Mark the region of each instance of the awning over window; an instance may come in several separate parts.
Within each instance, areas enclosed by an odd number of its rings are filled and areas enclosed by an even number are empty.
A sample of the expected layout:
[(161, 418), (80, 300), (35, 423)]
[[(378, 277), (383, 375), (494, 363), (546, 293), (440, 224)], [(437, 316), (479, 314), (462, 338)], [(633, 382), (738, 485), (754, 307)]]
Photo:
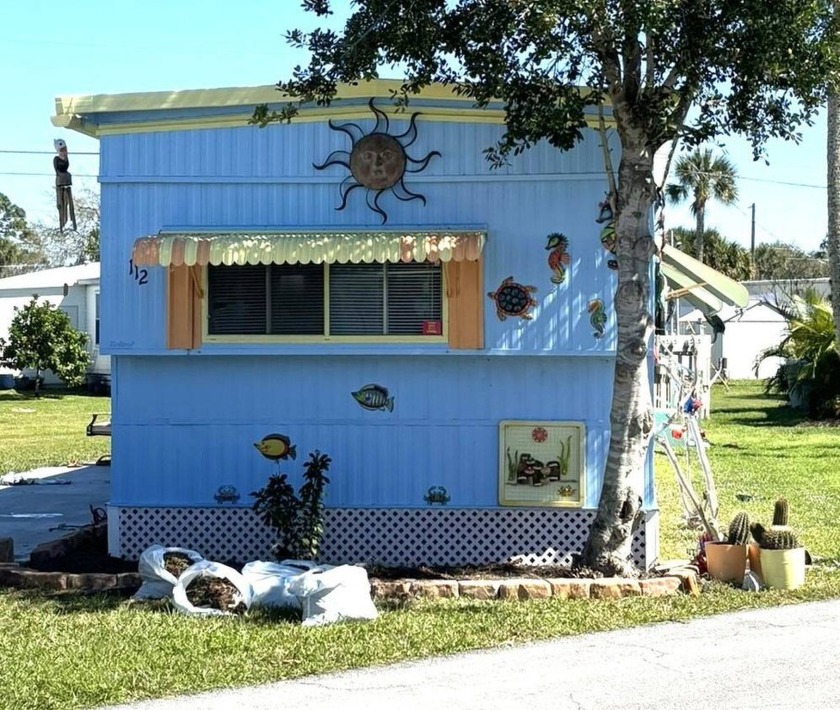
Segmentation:
[(748, 304), (749, 296), (747, 289), (741, 284), (672, 246), (666, 245), (662, 252), (661, 268), (670, 289), (678, 293), (707, 316), (717, 314), (726, 305), (744, 307)]
[(420, 262), (478, 261), (486, 239), (486, 232), (482, 230), (447, 230), (416, 231), (294, 232), (250, 233), (243, 232), (207, 233), (170, 233), (140, 238), (135, 241), (132, 257), (137, 266), (223, 265), (270, 264)]

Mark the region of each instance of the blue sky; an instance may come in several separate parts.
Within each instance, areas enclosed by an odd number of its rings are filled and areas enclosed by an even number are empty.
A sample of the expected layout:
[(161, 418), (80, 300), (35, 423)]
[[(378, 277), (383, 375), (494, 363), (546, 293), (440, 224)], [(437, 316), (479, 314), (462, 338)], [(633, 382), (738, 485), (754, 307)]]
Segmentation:
[[(0, 189), (33, 220), (54, 221), (52, 156), (54, 138), (64, 137), (69, 147), (74, 186), (96, 188), (97, 160), (96, 153), (98, 141), (51, 125), (55, 96), (266, 85), (288, 76), (293, 66), (306, 60), (305, 54), (294, 53), (282, 40), (286, 29), (313, 27), (317, 19), (301, 12), (299, 0), (119, 0), (83, 0), (66, 6), (43, 0), (7, 3), (2, 10), (6, 32), (0, 51), (5, 96), (0, 121)], [(727, 208), (712, 203), (707, 210), (706, 224), (747, 247), (750, 241), (750, 205), (756, 204), (756, 243), (781, 240), (814, 250), (826, 234), (826, 206), (825, 121), (823, 115), (813, 127), (804, 129), (800, 145), (775, 141), (769, 145), (770, 166), (752, 160), (752, 151), (743, 140), (729, 139), (723, 142), (739, 173), (739, 205)], [(668, 227), (693, 225), (687, 208), (671, 208), (665, 216)], [(335, 5), (349, 7), (349, 0), (336, 0)]]

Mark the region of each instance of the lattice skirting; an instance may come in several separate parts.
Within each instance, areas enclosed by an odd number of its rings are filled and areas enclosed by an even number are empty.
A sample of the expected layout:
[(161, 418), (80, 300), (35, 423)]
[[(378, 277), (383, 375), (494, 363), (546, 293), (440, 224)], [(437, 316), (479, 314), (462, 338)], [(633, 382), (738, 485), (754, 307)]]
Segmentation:
[[(325, 514), (325, 532), (319, 557), (321, 562), (330, 564), (375, 563), (387, 566), (435, 565), (446, 566), (512, 561), (528, 564), (567, 564), (585, 542), (596, 511), (542, 508), (465, 509), (451, 508), (397, 509), (354, 509), (326, 509)], [(119, 524), (109, 526), (109, 552), (113, 555), (135, 560), (151, 543), (195, 549), (209, 559), (242, 562), (271, 558), (272, 533), (249, 508), (155, 508), (111, 507), (108, 519)], [(636, 564), (643, 569), (650, 567), (658, 557), (658, 511), (649, 511), (634, 537), (632, 550)]]

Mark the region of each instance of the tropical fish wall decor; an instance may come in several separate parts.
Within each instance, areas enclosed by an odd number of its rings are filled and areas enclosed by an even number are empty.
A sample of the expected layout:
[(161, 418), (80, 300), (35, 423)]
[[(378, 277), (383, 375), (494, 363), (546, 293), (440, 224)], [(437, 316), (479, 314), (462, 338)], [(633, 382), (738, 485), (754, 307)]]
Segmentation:
[(256, 449), (266, 458), (270, 460), (277, 461), (296, 458), (296, 447), (286, 435), (273, 433), (263, 437), (262, 440), (253, 444)]
[(555, 284), (561, 284), (565, 281), (566, 273), (571, 261), (569, 251), (568, 253), (569, 239), (562, 233), (552, 233), (547, 236), (547, 243), (545, 249), (549, 250), (548, 261), (549, 267), (553, 273), (551, 277), (551, 282)]
[(384, 411), (393, 412), (394, 406), (394, 397), (390, 396), (387, 388), (377, 384), (368, 384), (351, 394), (361, 407), (370, 411)]
[(509, 316), (514, 317), (519, 317), (526, 320), (530, 320), (534, 317), (528, 312), (532, 307), (537, 305), (537, 301), (530, 295), (538, 289), (534, 286), (526, 285), (515, 282), (512, 276), (508, 276), (501, 284), (496, 291), (488, 293), (488, 297), (495, 301), (497, 317), (503, 321)]
[(604, 336), (607, 317), (605, 306), (602, 299), (596, 298), (589, 302), (587, 309), (590, 315), (589, 320), (594, 330), (593, 334), (596, 339), (600, 339)]

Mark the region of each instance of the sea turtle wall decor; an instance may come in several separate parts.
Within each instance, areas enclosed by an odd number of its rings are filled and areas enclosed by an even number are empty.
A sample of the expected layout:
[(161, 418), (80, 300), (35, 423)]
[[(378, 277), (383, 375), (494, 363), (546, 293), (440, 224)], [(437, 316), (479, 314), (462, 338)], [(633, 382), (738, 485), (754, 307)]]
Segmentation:
[(551, 277), (551, 282), (555, 284), (561, 284), (565, 281), (566, 273), (571, 261), (569, 251), (568, 253), (569, 240), (564, 233), (552, 233), (547, 236), (547, 243), (545, 249), (549, 251), (548, 260), (548, 264), (553, 273)]
[(508, 316), (531, 320), (533, 316), (529, 312), (531, 308), (537, 305), (537, 301), (530, 295), (538, 289), (534, 286), (515, 282), (512, 275), (504, 279), (496, 291), (488, 293), (488, 297), (496, 303), (496, 313), (499, 320), (505, 320)]

